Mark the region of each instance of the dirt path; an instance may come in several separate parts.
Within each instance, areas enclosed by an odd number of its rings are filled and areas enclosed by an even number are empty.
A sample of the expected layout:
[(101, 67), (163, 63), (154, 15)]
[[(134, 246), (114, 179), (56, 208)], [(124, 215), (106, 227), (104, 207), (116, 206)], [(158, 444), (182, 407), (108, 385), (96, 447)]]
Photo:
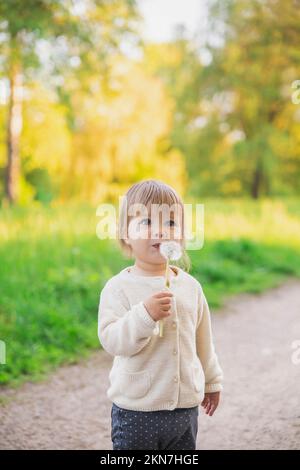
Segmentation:
[[(290, 280), (280, 287), (259, 295), (243, 295), (228, 301), (222, 312), (212, 317), (215, 344), (226, 378), (221, 404), (213, 417), (206, 416), (200, 406), (199, 415), (198, 449), (300, 449), (300, 366), (292, 363), (292, 342), (300, 338), (300, 281)], [(6, 390), (0, 394), (9, 400), (5, 405), (0, 405), (0, 449), (111, 449), (110, 430), (110, 416), (111, 404), (106, 396), (108, 378), (112, 357), (100, 350), (89, 359), (77, 365), (62, 367), (47, 380), (39, 384), (27, 383), (18, 390)]]

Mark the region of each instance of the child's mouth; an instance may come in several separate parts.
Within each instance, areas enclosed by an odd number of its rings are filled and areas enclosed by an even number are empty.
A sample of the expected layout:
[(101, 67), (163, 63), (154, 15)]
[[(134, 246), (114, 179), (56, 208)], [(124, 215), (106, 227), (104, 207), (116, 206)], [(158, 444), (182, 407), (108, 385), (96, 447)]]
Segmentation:
[(152, 245), (155, 249), (159, 249), (160, 245), (160, 243), (156, 243)]

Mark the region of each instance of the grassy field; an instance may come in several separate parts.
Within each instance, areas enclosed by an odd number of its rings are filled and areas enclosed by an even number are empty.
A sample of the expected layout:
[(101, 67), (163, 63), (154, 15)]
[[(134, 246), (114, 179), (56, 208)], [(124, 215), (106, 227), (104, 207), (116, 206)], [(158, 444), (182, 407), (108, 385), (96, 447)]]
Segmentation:
[[(38, 380), (59, 364), (76, 361), (88, 355), (91, 350), (99, 348), (97, 333), (97, 311), (100, 291), (107, 279), (133, 261), (122, 258), (117, 243), (98, 239), (95, 231), (98, 220), (95, 209), (88, 206), (69, 205), (62, 207), (43, 208), (39, 207), (0, 210), (0, 339), (6, 342), (6, 364), (0, 364), (0, 385), (18, 385), (26, 380)], [(280, 283), (288, 276), (300, 276), (300, 200), (275, 201), (265, 200), (259, 202), (226, 200), (203, 201), (205, 205), (205, 242), (202, 250), (189, 252), (192, 264), (191, 272), (202, 284), (211, 307), (220, 307), (226, 296), (241, 292), (258, 292)]]

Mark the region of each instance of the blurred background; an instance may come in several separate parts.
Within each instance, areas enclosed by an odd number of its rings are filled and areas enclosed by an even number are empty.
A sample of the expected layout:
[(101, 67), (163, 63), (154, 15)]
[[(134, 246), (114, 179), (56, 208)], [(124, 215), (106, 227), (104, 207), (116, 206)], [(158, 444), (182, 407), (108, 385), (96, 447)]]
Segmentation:
[(39, 377), (60, 364), (74, 361), (100, 346), (97, 336), (97, 309), (100, 290), (106, 280), (128, 264), (114, 241), (99, 240), (96, 235), (96, 207), (103, 202), (117, 203), (119, 198), (135, 181), (155, 177), (173, 186), (185, 201), (205, 204), (205, 240), (203, 249), (190, 252), (193, 274), (202, 282), (211, 307), (219, 307), (227, 295), (244, 291), (257, 292), (280, 283), (288, 276), (300, 276), (300, 2), (296, 0), (58, 0), (1, 0), (0, 8), (0, 339), (6, 343), (6, 363), (0, 365), (0, 384), (8, 385)]

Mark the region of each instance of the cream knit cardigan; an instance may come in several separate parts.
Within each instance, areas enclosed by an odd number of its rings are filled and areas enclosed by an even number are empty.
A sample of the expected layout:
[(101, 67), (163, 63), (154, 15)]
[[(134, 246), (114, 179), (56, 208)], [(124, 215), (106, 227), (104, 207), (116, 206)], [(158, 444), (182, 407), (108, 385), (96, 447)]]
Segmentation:
[[(98, 336), (103, 348), (114, 357), (113, 365), (109, 374), (110, 385), (107, 391), (107, 397), (118, 406), (131, 410), (142, 411), (169, 410), (195, 406), (201, 403), (205, 392), (222, 391), (223, 374), (214, 348), (209, 307), (200, 283), (191, 275), (178, 267), (170, 266), (178, 275), (171, 277), (169, 289), (164, 286), (164, 276), (139, 276), (130, 271), (130, 267), (125, 268), (108, 280), (101, 291), (98, 312)], [(148, 297), (162, 290), (169, 290), (174, 294), (172, 298), (171, 315), (164, 319), (164, 328), (163, 337), (159, 337), (158, 321), (153, 320), (142, 302)]]

